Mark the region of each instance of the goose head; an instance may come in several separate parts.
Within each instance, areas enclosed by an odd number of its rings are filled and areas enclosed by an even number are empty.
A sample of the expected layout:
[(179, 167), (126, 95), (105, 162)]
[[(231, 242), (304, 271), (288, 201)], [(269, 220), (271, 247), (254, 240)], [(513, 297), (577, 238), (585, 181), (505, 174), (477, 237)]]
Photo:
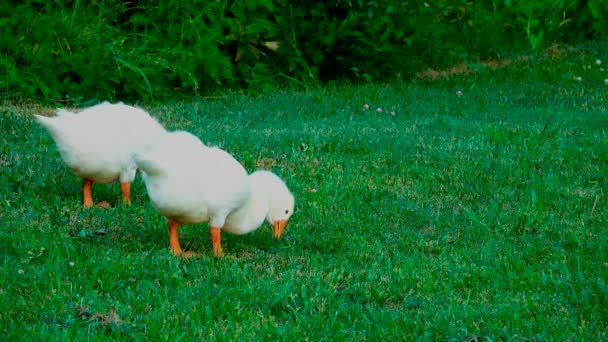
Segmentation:
[(256, 187), (263, 190), (267, 196), (268, 202), (268, 210), (266, 216), (266, 220), (273, 226), (273, 235), (275, 239), (280, 239), (289, 219), (293, 215), (295, 203), (294, 197), (289, 190), (284, 182), (277, 176), (271, 172), (267, 171), (257, 171), (250, 175)]

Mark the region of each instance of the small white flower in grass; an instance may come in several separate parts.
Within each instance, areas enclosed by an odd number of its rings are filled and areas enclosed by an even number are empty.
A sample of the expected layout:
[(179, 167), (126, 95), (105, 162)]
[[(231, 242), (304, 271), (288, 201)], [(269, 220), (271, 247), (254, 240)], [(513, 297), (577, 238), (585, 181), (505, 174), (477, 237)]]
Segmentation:
[(602, 61), (599, 59), (598, 58), (595, 62), (595, 64), (599, 66), (600, 64), (601, 66)]
[(71, 267), (75, 266), (75, 262), (71, 261), (69, 263), (70, 268)]
[(395, 111), (391, 111), (391, 114), (390, 112), (391, 116), (395, 116), (396, 115)]
[(24, 272), (24, 270), (20, 269), (19, 271), (18, 269), (18, 274), (23, 274)]
[(382, 113), (383, 112), (382, 108), (377, 108), (376, 111), (378, 113)]
[(369, 109), (369, 105), (368, 104), (364, 104), (363, 106), (363, 110), (368, 110)]
[(457, 90), (459, 91), (456, 91), (456, 95), (459, 97), (460, 97), (464, 94), (463, 93), (461, 90)]
[(604, 84), (608, 86), (608, 78), (607, 77), (604, 81)]
[(574, 78), (576, 79), (575, 80), (579, 82), (583, 81), (582, 80), (582, 77), (578, 76)]

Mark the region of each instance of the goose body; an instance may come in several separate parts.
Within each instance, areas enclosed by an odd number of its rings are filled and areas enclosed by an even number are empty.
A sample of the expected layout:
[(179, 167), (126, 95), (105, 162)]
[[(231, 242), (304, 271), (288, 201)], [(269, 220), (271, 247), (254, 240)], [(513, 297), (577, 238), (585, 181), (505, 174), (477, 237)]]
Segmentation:
[(145, 148), (166, 133), (162, 125), (142, 109), (122, 104), (112, 104), (105, 102), (76, 113), (61, 109), (57, 110), (55, 118), (36, 115), (37, 121), (46, 129), (55, 142), (61, 157), (64, 162), (73, 173), (84, 180), (84, 206), (89, 207), (93, 205), (91, 191), (92, 183), (110, 183), (120, 179), (124, 201), (130, 205), (130, 184), (136, 175), (136, 166), (132, 158), (133, 152)]
[(275, 239), (279, 238), (294, 208), (294, 197), (280, 178), (268, 171), (258, 171), (249, 176), (241, 164), (230, 154), (218, 148), (206, 146), (196, 137), (187, 132), (180, 131), (170, 133), (149, 149), (135, 155), (135, 162), (142, 171), (144, 182), (153, 207), (162, 215), (168, 219), (171, 251), (178, 255), (182, 253), (177, 232), (179, 226), (208, 222), (215, 254), (218, 258), (222, 252), (220, 238), (220, 231), (236, 234), (245, 234), (253, 231), (260, 227), (265, 219), (273, 225)]

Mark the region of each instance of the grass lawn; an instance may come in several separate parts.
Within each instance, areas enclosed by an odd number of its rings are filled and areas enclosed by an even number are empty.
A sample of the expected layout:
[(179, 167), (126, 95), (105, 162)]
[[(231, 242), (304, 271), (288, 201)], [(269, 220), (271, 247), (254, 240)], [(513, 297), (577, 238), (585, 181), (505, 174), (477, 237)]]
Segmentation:
[(285, 179), (296, 198), (296, 210), (281, 241), (273, 241), (269, 224), (246, 236), (223, 235), (224, 258), (215, 260), (205, 224), (180, 228), (182, 245), (201, 254), (200, 259), (183, 259), (170, 255), (166, 221), (151, 207), (140, 176), (132, 187), (132, 207), (121, 206), (119, 186), (94, 185), (94, 201), (108, 200), (114, 208), (81, 209), (81, 183), (62, 163), (50, 136), (34, 122), (31, 114), (51, 109), (4, 104), (0, 117), (0, 339), (49, 340), (323, 340), (535, 341), (608, 340), (608, 112), (608, 76), (595, 61), (607, 57), (601, 48), (576, 51), (565, 58), (533, 59), (495, 71), (487, 70), (446, 80), (368, 85), (343, 85), (303, 90), (283, 90), (251, 95), (225, 91), (218, 98), (152, 106), (146, 108), (170, 129), (185, 129), (199, 136), (204, 142), (227, 149), (250, 170), (271, 169)]

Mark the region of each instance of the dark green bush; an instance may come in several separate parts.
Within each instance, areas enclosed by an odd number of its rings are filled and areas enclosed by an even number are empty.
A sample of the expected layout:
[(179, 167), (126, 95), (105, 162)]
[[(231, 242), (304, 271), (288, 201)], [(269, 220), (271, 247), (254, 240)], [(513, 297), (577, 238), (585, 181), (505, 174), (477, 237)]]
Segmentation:
[(153, 49), (148, 46), (148, 38), (142, 35), (125, 31), (119, 23), (126, 10), (125, 5), (119, 1), (105, 1), (99, 4), (76, 1), (72, 2), (58, 1), (53, 2), (30, 0), (23, 4), (14, 5), (7, 2), (2, 3), (3, 38), (0, 47), (8, 74), (7, 78), (1, 81), (7, 90), (20, 93), (23, 97), (42, 97), (59, 101), (76, 101), (85, 99), (129, 98), (133, 95), (149, 98), (154, 94), (164, 91), (162, 83), (155, 83), (161, 74), (170, 72), (172, 67)]
[(472, 0), (384, 1), (338, 0), (322, 2), (307, 0), (296, 2), (284, 0), (196, 0), (192, 1), (110, 0), (26, 0), (21, 4), (0, 2), (0, 67), (3, 71), (0, 86), (5, 95), (39, 100), (72, 103), (102, 100), (151, 101), (178, 96), (194, 96), (211, 91), (219, 86), (268, 88), (283, 84), (304, 85), (339, 79), (356, 79), (368, 81), (383, 81), (410, 75), (427, 67), (442, 68), (461, 61), (500, 56), (503, 52), (539, 51), (556, 42), (573, 43), (591, 39), (605, 39), (608, 34), (608, 13), (606, 3), (600, 0), (555, 1), (551, 0)]
[(352, 77), (378, 81), (397, 75), (406, 75), (427, 67), (444, 67), (468, 59), (500, 57), (500, 53), (541, 50), (556, 42), (573, 43), (589, 39), (604, 39), (608, 34), (608, 16), (605, 4), (599, 0), (558, 1), (514, 0), (477, 1), (463, 0), (436, 0), (407, 2), (394, 0), (374, 1), (346, 1), (337, 0), (329, 2), (303, 1), (292, 11), (296, 35), (305, 58), (314, 66), (321, 79), (333, 79), (339, 77)]

